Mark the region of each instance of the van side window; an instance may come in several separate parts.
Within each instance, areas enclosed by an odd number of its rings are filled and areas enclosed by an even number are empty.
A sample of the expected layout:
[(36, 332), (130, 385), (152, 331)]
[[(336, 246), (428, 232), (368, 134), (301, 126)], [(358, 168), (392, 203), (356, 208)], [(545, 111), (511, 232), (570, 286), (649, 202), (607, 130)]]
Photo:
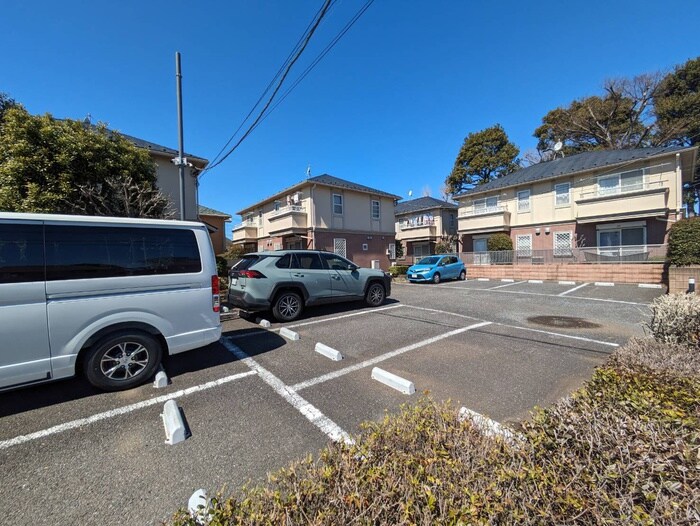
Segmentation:
[(82, 279), (127, 276), (192, 273), (201, 272), (201, 260), (194, 231), (182, 229), (123, 227), (79, 226), (46, 225), (46, 269), (48, 281), (71, 279)]
[(43, 225), (0, 224), (0, 283), (15, 283), (44, 281)]

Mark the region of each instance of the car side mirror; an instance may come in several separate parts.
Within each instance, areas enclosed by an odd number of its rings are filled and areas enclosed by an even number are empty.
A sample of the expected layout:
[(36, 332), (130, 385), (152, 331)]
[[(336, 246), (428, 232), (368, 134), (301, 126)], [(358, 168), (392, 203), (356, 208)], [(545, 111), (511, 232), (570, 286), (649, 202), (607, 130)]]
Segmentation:
[(358, 270), (359, 267), (355, 265), (351, 265), (347, 268), (351, 271), (354, 272), (354, 271)]

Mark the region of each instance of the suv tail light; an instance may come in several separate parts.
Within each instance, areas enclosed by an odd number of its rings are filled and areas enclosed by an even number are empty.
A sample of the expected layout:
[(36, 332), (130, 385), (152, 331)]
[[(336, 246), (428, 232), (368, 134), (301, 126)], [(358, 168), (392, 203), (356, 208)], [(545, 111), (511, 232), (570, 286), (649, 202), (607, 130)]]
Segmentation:
[(266, 278), (266, 276), (260, 272), (256, 270), (242, 270), (239, 272), (239, 276), (242, 277), (250, 278), (255, 279)]
[(212, 297), (212, 308), (214, 312), (220, 312), (220, 294), (219, 279), (217, 275), (213, 275), (211, 279)]

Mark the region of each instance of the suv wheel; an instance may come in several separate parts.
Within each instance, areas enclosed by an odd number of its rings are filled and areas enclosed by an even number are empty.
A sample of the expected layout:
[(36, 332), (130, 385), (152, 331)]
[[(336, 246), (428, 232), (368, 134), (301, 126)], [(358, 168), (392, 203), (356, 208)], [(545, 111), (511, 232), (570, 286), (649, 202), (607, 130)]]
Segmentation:
[(85, 358), (84, 367), (85, 375), (90, 383), (97, 388), (108, 391), (116, 391), (132, 388), (145, 382), (153, 376), (162, 356), (162, 348), (159, 341), (147, 333), (123, 331), (108, 336), (98, 342)]
[(380, 305), (384, 302), (385, 298), (385, 292), (384, 287), (378, 283), (374, 283), (369, 286), (365, 296), (365, 301), (368, 306), (375, 307)]
[(278, 295), (273, 306), (273, 313), (276, 319), (281, 322), (287, 322), (292, 321), (299, 317), (303, 309), (302, 298), (295, 292), (287, 291), (289, 292), (283, 292)]

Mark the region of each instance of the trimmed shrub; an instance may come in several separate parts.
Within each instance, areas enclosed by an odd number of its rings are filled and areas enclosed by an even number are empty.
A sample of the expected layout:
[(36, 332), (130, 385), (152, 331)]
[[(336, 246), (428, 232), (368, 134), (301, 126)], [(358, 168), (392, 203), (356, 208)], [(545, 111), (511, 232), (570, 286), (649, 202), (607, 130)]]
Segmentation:
[(700, 353), (693, 351), (689, 351), (688, 347), (660, 342), (650, 338), (632, 338), (626, 345), (617, 349), (610, 359), (610, 365), (630, 373), (641, 370), (662, 375), (695, 377), (700, 378)]
[[(266, 484), (245, 488), (234, 496), (213, 498), (209, 524), (508, 524), (531, 525), (556, 524), (697, 524), (700, 516), (700, 378), (672, 368), (683, 349), (648, 340), (637, 340), (615, 352), (607, 365), (599, 369), (582, 389), (546, 410), (539, 410), (522, 427), (523, 440), (511, 442), (482, 434), (471, 420), (459, 421), (456, 409), (449, 403), (437, 403), (425, 397), (380, 422), (367, 423), (354, 445), (330, 444), (315, 462), (311, 457), (269, 476)], [(183, 510), (174, 517), (174, 525), (196, 525), (198, 521)]]
[(700, 264), (700, 217), (692, 217), (694, 218), (683, 219), (672, 225), (669, 232), (669, 238), (667, 252), (667, 258), (672, 265), (681, 266), (695, 265)]
[(404, 275), (406, 274), (409, 267), (409, 266), (400, 265), (396, 265), (394, 266), (390, 266), (388, 270), (391, 275), (395, 277), (400, 275)]
[(513, 243), (511, 237), (504, 233), (496, 233), (488, 238), (487, 243), (487, 247), (489, 251), (508, 251), (513, 250)]
[(650, 306), (652, 313), (652, 318), (648, 326), (653, 336), (657, 341), (694, 347), (700, 347), (700, 296), (693, 294), (669, 294), (655, 299)]

